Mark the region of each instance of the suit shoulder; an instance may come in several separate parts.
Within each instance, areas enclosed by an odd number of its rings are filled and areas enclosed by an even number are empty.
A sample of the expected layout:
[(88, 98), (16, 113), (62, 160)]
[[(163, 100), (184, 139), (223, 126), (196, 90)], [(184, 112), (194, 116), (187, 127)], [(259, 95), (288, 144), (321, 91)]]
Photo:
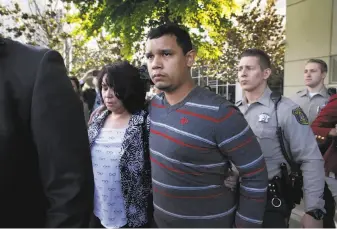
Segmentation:
[(38, 46), (35, 46), (27, 44), (19, 43), (21, 42), (11, 40), (9, 39), (5, 39), (5, 43), (6, 47), (10, 52), (8, 53), (13, 53), (20, 52), (24, 54), (34, 55), (34, 54), (42, 57), (43, 55), (49, 51), (51, 50), (49, 49)]
[[(55, 54), (53, 53), (57, 53), (56, 51), (52, 51), (49, 49), (20, 43), (20, 42), (7, 39), (5, 40), (5, 44), (4, 51), (5, 49), (6, 62), (12, 67), (19, 70), (20, 69), (26, 69), (26, 74), (29, 72), (35, 72), (40, 63), (48, 53)], [(52, 55), (53, 59), (56, 55)]]

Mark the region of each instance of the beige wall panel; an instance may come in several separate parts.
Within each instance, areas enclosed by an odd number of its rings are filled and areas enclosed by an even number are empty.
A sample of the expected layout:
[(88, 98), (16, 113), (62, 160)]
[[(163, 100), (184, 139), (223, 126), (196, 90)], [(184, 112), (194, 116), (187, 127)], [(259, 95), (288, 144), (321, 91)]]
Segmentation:
[(286, 28), (286, 53), (285, 57), (286, 61), (297, 60), (314, 57), (329, 56), (331, 49), (331, 30), (332, 8), (332, 0), (310, 0), (300, 1), (296, 4), (290, 5), (288, 0)]
[(301, 61), (286, 62), (285, 64), (284, 81), (284, 86), (299, 86), (303, 85), (303, 73), (306, 60), (303, 60)]
[(298, 3), (305, 1), (307, 0), (286, 0), (286, 2), (287, 6)]
[(284, 89), (284, 96), (288, 97), (289, 98), (290, 98), (295, 95), (296, 92), (303, 89), (303, 87), (297, 86), (285, 86)]
[(333, 55), (337, 55), (337, 0), (334, 0), (333, 3), (333, 18), (332, 31), (331, 54)]

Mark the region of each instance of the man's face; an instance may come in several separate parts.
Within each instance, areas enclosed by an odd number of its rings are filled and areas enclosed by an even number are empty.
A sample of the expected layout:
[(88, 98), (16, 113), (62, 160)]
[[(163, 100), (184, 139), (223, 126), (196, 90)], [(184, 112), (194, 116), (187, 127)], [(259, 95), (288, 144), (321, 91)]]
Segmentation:
[(249, 91), (249, 92), (253, 91), (260, 86), (263, 82), (263, 81), (267, 80), (270, 74), (270, 69), (268, 69), (262, 70), (262, 69), (259, 62), (259, 58), (257, 57), (252, 56), (248, 56), (246, 57), (242, 57), (239, 62), (238, 69), (238, 79), (241, 86), (244, 91)]
[(146, 46), (146, 54), (148, 71), (151, 78), (157, 89), (167, 92), (171, 92), (174, 91), (186, 82), (187, 82), (190, 76), (190, 69), (194, 62), (195, 54), (196, 53), (192, 50), (185, 55), (184, 54), (182, 49), (177, 43), (175, 35), (165, 35), (158, 38), (148, 40)]
[(326, 75), (326, 73), (323, 73), (321, 69), (320, 64), (316, 63), (307, 63), (305, 66), (304, 73), (304, 77), (305, 85), (309, 87), (315, 87), (324, 82), (324, 79)]

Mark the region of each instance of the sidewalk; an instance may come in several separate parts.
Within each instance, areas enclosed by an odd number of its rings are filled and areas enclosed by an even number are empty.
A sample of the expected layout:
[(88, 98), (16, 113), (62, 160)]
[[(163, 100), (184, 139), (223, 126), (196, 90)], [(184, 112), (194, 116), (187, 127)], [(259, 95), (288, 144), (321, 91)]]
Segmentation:
[[(294, 209), (293, 209), (290, 221), (290, 228), (301, 228), (300, 221), (302, 217), (304, 214), (304, 209), (303, 202), (299, 205)], [(337, 212), (336, 210), (335, 221), (336, 226), (337, 224)]]

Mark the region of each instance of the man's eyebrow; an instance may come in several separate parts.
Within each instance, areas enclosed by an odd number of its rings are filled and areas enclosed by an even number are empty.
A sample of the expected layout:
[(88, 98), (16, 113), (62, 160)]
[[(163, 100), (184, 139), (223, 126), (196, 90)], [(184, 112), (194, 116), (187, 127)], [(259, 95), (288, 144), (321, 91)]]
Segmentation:
[[(169, 52), (173, 52), (173, 49), (172, 49), (166, 48), (168, 49), (160, 49), (156, 52), (160, 53)], [(145, 54), (152, 54), (152, 51), (148, 51), (150, 52), (146, 52)]]
[(160, 49), (159, 51), (160, 53), (169, 52), (173, 52), (173, 50), (171, 49)]

